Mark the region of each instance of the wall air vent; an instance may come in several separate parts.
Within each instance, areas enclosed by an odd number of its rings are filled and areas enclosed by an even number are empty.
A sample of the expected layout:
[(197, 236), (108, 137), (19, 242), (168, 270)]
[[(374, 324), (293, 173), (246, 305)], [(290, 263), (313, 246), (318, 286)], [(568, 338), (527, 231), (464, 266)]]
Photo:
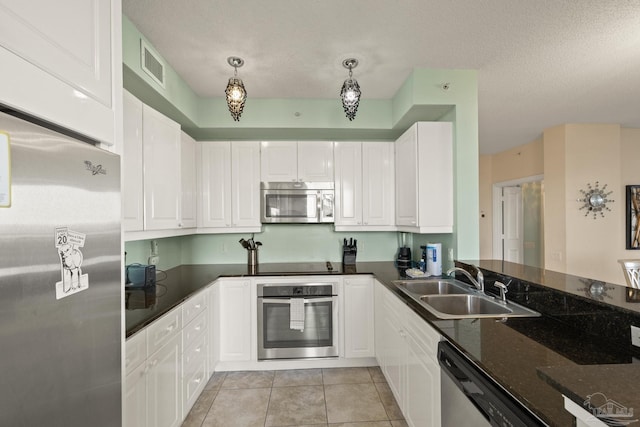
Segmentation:
[(141, 68), (157, 83), (164, 88), (165, 86), (165, 78), (164, 65), (159, 55), (152, 51), (145, 41), (141, 39)]

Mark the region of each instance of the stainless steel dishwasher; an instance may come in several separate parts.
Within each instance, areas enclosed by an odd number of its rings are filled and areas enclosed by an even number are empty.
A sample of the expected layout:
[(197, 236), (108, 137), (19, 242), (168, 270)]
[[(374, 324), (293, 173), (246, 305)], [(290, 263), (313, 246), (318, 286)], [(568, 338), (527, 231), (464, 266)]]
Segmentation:
[(442, 372), (441, 379), (442, 427), (468, 427), (501, 426), (528, 427), (533, 426), (546, 426), (542, 421), (486, 375), (449, 342), (441, 341), (438, 346), (438, 358)]

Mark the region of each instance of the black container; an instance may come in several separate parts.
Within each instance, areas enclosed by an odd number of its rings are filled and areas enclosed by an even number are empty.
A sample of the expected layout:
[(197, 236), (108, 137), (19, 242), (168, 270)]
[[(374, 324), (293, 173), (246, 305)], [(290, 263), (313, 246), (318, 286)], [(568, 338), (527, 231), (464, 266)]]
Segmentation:
[(411, 249), (408, 247), (400, 247), (398, 251), (398, 255), (397, 257), (396, 264), (398, 268), (411, 268), (412, 261), (411, 256)]

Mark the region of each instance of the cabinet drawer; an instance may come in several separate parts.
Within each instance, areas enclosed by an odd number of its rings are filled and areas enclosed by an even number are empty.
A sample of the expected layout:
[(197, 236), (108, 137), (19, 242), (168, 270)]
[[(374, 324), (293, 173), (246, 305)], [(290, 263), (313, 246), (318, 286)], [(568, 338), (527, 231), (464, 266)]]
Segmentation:
[(414, 338), (416, 342), (422, 349), (425, 353), (430, 355), (435, 361), (436, 359), (438, 342), (440, 341), (440, 336), (425, 320), (409, 309), (408, 310), (406, 318), (407, 329)]
[(206, 311), (207, 306), (208, 294), (208, 289), (199, 293), (185, 301), (182, 305), (183, 309), (183, 325), (186, 325), (190, 322), (202, 312)]
[(183, 400), (184, 412), (187, 414), (201, 393), (205, 386), (207, 381), (206, 358), (201, 357), (200, 359), (196, 360), (192, 372), (188, 373), (185, 371), (183, 378)]
[(146, 338), (146, 329), (145, 329), (128, 338), (125, 343), (125, 372), (129, 373), (130, 372), (146, 360), (147, 355)]
[(147, 354), (151, 355), (177, 334), (179, 333), (182, 327), (182, 306), (179, 306), (151, 324), (147, 329)]
[(184, 327), (183, 332), (183, 343), (185, 348), (191, 346), (198, 338), (201, 335), (208, 330), (208, 319), (206, 313), (202, 313), (197, 317), (190, 323)]
[(183, 361), (184, 375), (185, 377), (189, 375), (199, 366), (202, 358), (206, 363), (207, 343), (207, 338), (206, 334), (202, 334), (189, 347), (184, 346)]

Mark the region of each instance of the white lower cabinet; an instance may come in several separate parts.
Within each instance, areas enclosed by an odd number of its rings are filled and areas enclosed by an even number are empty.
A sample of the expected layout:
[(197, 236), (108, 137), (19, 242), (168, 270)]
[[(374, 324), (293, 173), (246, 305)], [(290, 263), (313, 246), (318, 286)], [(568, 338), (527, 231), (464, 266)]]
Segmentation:
[(168, 427), (179, 426), (183, 420), (182, 401), (182, 307), (179, 306), (157, 320), (149, 326), (128, 339), (125, 345), (125, 367), (126, 371), (125, 384), (124, 414), (123, 425), (127, 427)]
[(219, 361), (249, 361), (251, 357), (251, 324), (253, 317), (251, 311), (251, 281), (247, 279), (224, 279), (217, 282), (218, 292), (218, 306), (213, 309), (218, 312), (219, 344)]
[(124, 408), (124, 416), (123, 418), (125, 427), (146, 427), (146, 406), (147, 396), (146, 375), (147, 371), (146, 358), (146, 330), (142, 330), (128, 339), (125, 346), (125, 372), (127, 373), (125, 381), (123, 404)]
[(183, 354), (182, 397), (183, 415), (186, 416), (204, 388), (209, 377), (208, 361), (209, 343), (209, 289), (207, 288), (191, 297), (182, 304), (183, 310)]
[(204, 289), (127, 340), (125, 346), (125, 365), (126, 373), (124, 389), (124, 413), (123, 426), (128, 427), (176, 427), (180, 425), (204, 388), (209, 378), (208, 360), (209, 356), (208, 342), (209, 336), (209, 289)]
[(207, 337), (208, 329), (204, 327), (200, 329), (197, 325), (205, 325), (207, 322), (207, 317), (208, 313), (202, 313), (198, 318), (193, 321), (194, 325), (193, 330), (198, 330), (199, 332), (188, 338), (186, 330), (183, 331), (184, 344), (183, 361), (183, 405), (184, 415), (186, 416), (190, 410), (207, 383), (208, 375), (207, 355), (208, 341)]
[(440, 378), (440, 369), (437, 359), (437, 344), (440, 338), (438, 333), (380, 283), (376, 283), (375, 299), (376, 355), (378, 362), (401, 409), (409, 426), (418, 427), (441, 426)]
[(151, 427), (176, 427), (181, 425), (183, 419), (182, 406), (182, 333), (177, 333), (159, 350), (147, 359), (146, 388), (147, 400), (146, 411), (147, 425)]
[(375, 357), (374, 334), (374, 281), (372, 277), (366, 277), (344, 278), (344, 301), (345, 353), (345, 358), (371, 357)]

